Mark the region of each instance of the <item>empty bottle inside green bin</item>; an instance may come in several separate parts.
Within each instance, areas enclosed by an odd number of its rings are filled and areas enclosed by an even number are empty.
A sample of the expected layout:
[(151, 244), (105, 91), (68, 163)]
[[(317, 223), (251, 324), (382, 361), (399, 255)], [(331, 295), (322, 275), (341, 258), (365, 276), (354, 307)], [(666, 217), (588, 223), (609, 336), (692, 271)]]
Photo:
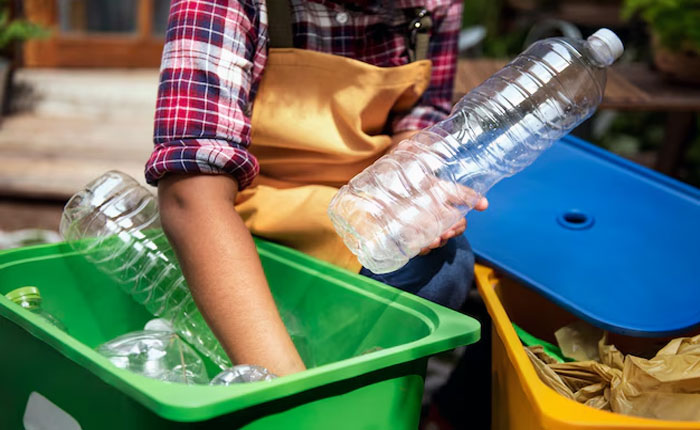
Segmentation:
[(63, 331), (67, 331), (66, 326), (57, 318), (41, 307), (42, 299), (39, 289), (34, 286), (25, 286), (11, 291), (6, 294), (6, 298), (29, 311), (40, 316), (50, 323)]
[[(80, 251), (89, 261), (117, 282), (123, 289), (152, 314), (171, 321), (176, 332), (197, 350), (217, 365), (221, 370), (230, 368), (232, 364), (200, 313), (191, 295), (174, 252), (161, 227), (156, 197), (126, 174), (111, 170), (90, 183), (70, 199), (66, 205), (61, 219), (60, 232), (73, 249)], [(315, 365), (298, 317), (282, 312), (289, 331), (308, 367)]]
[(191, 347), (181, 340), (177, 333), (165, 331), (144, 330), (127, 333), (100, 345), (96, 350), (102, 355), (109, 359), (115, 366), (141, 375), (149, 378), (169, 382), (189, 384), (207, 384), (209, 380), (203, 361)]

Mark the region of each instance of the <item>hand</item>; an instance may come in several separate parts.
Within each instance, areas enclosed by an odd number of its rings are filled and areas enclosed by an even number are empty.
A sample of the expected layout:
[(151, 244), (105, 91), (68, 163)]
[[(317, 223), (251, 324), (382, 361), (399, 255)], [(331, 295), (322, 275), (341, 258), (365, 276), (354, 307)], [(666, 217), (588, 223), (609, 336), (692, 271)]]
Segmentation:
[[(437, 248), (444, 246), (448, 240), (456, 236), (463, 234), (467, 225), (466, 220), (463, 216), (461, 219), (431, 243), (420, 251), (419, 255), (424, 255)], [(400, 142), (411, 137), (419, 131), (412, 130), (398, 133), (392, 136), (392, 144), (388, 150), (396, 148)], [(462, 190), (464, 201), (473, 201), (475, 195), (474, 191), (462, 186)], [(475, 210), (482, 211), (488, 208), (488, 201), (485, 197), (481, 197), (474, 207)], [(461, 205), (464, 202), (454, 202)], [(429, 184), (427, 188), (432, 187)]]
[[(467, 225), (466, 218), (462, 217), (461, 219), (426, 247), (420, 251), (419, 255), (425, 255), (434, 249), (444, 246), (448, 240), (456, 236), (463, 234)], [(474, 208), (475, 210), (482, 211), (488, 208), (488, 200), (483, 196), (477, 203)]]

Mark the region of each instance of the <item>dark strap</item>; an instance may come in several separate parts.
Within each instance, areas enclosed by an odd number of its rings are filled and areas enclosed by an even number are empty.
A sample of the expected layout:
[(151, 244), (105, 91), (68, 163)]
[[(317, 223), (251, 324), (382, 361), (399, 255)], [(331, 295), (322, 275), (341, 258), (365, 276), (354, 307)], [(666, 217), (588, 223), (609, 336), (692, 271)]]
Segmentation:
[[(269, 45), (270, 48), (289, 48), (293, 47), (293, 39), (292, 14), (290, 0), (267, 0)], [(416, 15), (409, 25), (409, 58), (411, 62), (423, 60), (427, 58), (429, 46), (430, 35), (430, 31), (432, 27), (432, 20), (430, 16), (430, 12), (424, 8), (420, 8), (416, 10)]]
[(430, 31), (432, 27), (432, 20), (430, 16), (430, 12), (424, 8), (416, 9), (416, 16), (409, 25), (409, 58), (411, 62), (423, 60), (427, 58), (428, 54), (430, 35)]
[(292, 21), (290, 0), (267, 0), (269, 45), (270, 48), (293, 48), (293, 38)]

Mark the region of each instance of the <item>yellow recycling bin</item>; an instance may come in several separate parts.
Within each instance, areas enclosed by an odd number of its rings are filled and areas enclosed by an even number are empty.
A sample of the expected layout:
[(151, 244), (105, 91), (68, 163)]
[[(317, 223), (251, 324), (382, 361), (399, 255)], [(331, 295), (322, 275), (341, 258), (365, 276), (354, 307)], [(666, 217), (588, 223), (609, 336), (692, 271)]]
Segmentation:
[(557, 393), (542, 382), (536, 373), (512, 325), (513, 322), (535, 335), (546, 332), (553, 333), (556, 329), (573, 321), (575, 317), (552, 304), (534, 292), (505, 277), (499, 277), (493, 269), (478, 264), (475, 269), (478, 289), (492, 319), (492, 430), (553, 430), (614, 429), (636, 430), (665, 429), (700, 429), (700, 422), (676, 421), (666, 421), (628, 416), (596, 409), (580, 404)]

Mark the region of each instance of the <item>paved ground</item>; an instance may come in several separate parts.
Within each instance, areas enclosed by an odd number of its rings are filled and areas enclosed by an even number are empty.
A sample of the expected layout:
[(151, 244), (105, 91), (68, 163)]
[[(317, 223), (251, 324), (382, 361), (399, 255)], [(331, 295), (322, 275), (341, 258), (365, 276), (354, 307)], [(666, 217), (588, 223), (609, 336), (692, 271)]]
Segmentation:
[(119, 169), (142, 181), (143, 166), (151, 150), (152, 124), (157, 84), (157, 71), (79, 70), (29, 70), (19, 70), (15, 82), (16, 89), (13, 104), (16, 114), (5, 117), (0, 130), (0, 195), (7, 197), (33, 198), (58, 200), (65, 199), (89, 181), (108, 170)]
[(0, 230), (9, 231), (31, 227), (57, 230), (63, 204), (72, 194), (94, 178), (111, 169), (121, 170), (142, 181), (143, 166), (150, 152), (153, 118), (158, 78), (158, 70), (120, 70), (27, 69), (18, 71), (15, 77), (12, 106), (13, 114), (3, 118), (0, 127)]

